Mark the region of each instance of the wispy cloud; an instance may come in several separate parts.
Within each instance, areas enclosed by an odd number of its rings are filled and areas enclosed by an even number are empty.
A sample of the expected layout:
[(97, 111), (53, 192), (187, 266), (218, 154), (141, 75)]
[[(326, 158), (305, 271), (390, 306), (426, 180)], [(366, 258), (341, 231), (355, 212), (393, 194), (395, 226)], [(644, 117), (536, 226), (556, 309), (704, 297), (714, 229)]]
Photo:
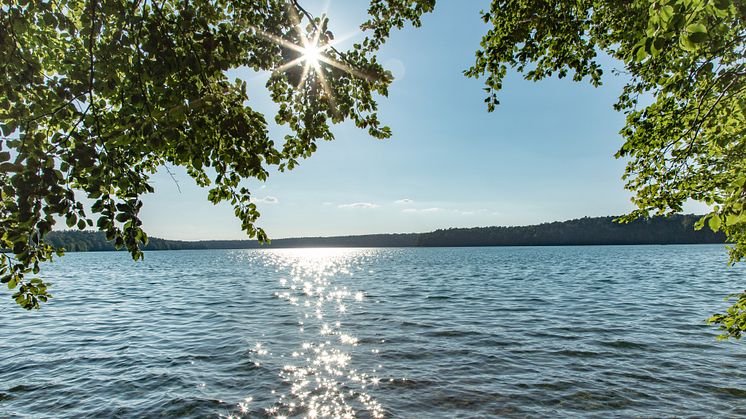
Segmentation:
[(443, 211), (443, 208), (433, 207), (431, 208), (418, 209), (412, 208), (407, 208), (402, 210), (402, 212), (409, 213), (431, 213)]
[(271, 196), (267, 196), (263, 198), (253, 198), (252, 201), (256, 203), (275, 204), (279, 203), (279, 202), (278, 198)]
[(455, 212), (461, 215), (468, 216), (487, 213), (487, 210), (483, 208), (482, 209), (470, 210), (455, 210)]
[(379, 207), (379, 205), (373, 203), (363, 202), (356, 202), (358, 203), (343, 204), (338, 206), (338, 208), (344, 208), (363, 209), (370, 209)]
[(429, 208), (408, 208), (402, 209), (402, 213), (438, 213), (455, 214), (463, 216), (469, 216), (489, 214), (493, 215), (497, 215), (499, 213), (490, 213), (489, 210), (483, 208), (477, 209), (462, 210), (460, 209), (448, 209), (437, 207), (433, 207)]
[(414, 201), (410, 199), (406, 198), (402, 199), (400, 199), (393, 202), (396, 204), (400, 204), (404, 205), (413, 203)]

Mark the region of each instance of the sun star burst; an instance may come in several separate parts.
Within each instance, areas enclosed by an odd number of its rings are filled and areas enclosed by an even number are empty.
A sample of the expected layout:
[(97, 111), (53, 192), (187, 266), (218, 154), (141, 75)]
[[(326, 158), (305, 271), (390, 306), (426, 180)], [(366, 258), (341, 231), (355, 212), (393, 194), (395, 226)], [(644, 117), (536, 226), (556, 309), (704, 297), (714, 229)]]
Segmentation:
[(316, 45), (308, 44), (303, 49), (303, 58), (306, 63), (310, 66), (315, 69), (319, 67), (319, 61), (323, 50)]
[(358, 34), (354, 33), (336, 39), (321, 41), (320, 29), (315, 26), (311, 34), (304, 33), (303, 26), (296, 10), (291, 7), (290, 13), (294, 28), (301, 45), (295, 43), (256, 28), (258, 34), (281, 46), (297, 52), (299, 56), (273, 70), (274, 73), (283, 73), (299, 65), (303, 66), (301, 77), (296, 87), (299, 91), (305, 83), (309, 81), (309, 75), (314, 74), (312, 82), (319, 83), (328, 99), (333, 101), (333, 96), (326, 76), (324, 72), (324, 65), (330, 66), (362, 79), (370, 80), (370, 77), (347, 64), (339, 61), (326, 53), (330, 50), (340, 55), (333, 46)]

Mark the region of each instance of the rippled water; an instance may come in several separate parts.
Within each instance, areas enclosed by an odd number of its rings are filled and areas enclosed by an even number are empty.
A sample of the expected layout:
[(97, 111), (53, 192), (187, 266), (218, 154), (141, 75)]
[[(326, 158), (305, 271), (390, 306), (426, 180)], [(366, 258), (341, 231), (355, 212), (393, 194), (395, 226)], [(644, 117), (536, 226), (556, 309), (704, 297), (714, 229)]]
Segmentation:
[(746, 285), (743, 267), (728, 268), (722, 246), (613, 246), (603, 247), (258, 250), (150, 252), (143, 263), (132, 263), (124, 253), (69, 253), (46, 270), (56, 298), (39, 312), (25, 313), (13, 306), (6, 290), (0, 300), (0, 417), (220, 417), (487, 417), (626, 416), (659, 417), (746, 416), (746, 342), (718, 342), (702, 320), (725, 305), (721, 297)]

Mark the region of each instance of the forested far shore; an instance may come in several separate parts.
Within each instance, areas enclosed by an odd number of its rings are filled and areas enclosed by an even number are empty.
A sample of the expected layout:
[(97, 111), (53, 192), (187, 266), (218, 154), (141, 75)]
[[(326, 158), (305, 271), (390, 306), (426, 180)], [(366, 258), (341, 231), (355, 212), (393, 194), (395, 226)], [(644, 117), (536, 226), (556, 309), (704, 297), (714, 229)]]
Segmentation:
[[(725, 236), (722, 232), (714, 233), (707, 227), (697, 231), (693, 226), (701, 216), (695, 215), (676, 215), (643, 219), (624, 224), (614, 222), (615, 217), (592, 217), (526, 226), (459, 228), (441, 229), (426, 233), (380, 234), (348, 236), (291, 238), (274, 240), (269, 244), (261, 244), (254, 240), (225, 240), (187, 241), (150, 238), (145, 250), (241, 249), (262, 248), (337, 247), (441, 247), (494, 246), (599, 245), (672, 244), (694, 244), (725, 243)], [(53, 247), (61, 247), (68, 251), (111, 251), (116, 250), (102, 232), (69, 230), (50, 232), (45, 239)]]

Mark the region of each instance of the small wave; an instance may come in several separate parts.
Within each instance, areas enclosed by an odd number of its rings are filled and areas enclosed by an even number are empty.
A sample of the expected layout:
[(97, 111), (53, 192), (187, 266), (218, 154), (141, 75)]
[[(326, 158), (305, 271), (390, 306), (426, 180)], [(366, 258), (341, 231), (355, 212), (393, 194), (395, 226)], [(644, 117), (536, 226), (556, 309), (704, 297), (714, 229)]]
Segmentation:
[(491, 391), (478, 389), (466, 389), (462, 387), (454, 388), (447, 386), (433, 391), (433, 397), (427, 403), (450, 410), (453, 409), (472, 413), (476, 411), (482, 411), (489, 405), (501, 404), (508, 400), (508, 396)]
[[(197, 417), (201, 416), (204, 417), (209, 416), (216, 411), (232, 409), (232, 406), (220, 400), (208, 398), (174, 398), (163, 402), (154, 410), (160, 412), (160, 416), (177, 417), (184, 417), (188, 416)], [(146, 415), (147, 413), (143, 411), (141, 414)]]
[(522, 383), (518, 384), (518, 387), (530, 389), (533, 388), (538, 388), (543, 390), (562, 391), (568, 390), (573, 388), (577, 386), (576, 382), (564, 380), (559, 380), (550, 382), (530, 383)]
[(746, 389), (742, 388), (726, 387), (711, 387), (711, 390), (715, 392), (722, 393), (739, 398), (746, 398)]
[(389, 350), (381, 352), (381, 357), (386, 359), (407, 360), (418, 360), (430, 358), (434, 355), (429, 351), (422, 351), (412, 352), (396, 351)]
[(21, 393), (30, 392), (43, 388), (45, 388), (45, 386), (39, 386), (41, 385), (34, 386), (22, 384), (20, 384), (15, 386), (8, 389), (8, 391), (12, 392), (13, 393)]
[(718, 348), (716, 347), (718, 346), (704, 342), (687, 341), (685, 342), (680, 342), (676, 347), (687, 349), (691, 349), (706, 350)]
[(657, 383), (661, 383), (667, 382), (671, 381), (659, 378), (661, 377), (650, 374), (646, 374), (631, 372), (623, 372), (618, 374), (621, 376), (634, 379), (636, 381), (640, 382)]
[(579, 350), (565, 349), (562, 350), (551, 352), (551, 355), (558, 356), (563, 356), (584, 358), (595, 357), (600, 357), (612, 355), (611, 353), (607, 352), (602, 352)]
[(399, 324), (403, 327), (427, 328), (431, 328), (435, 327), (435, 326), (423, 323), (407, 321), (403, 321)]
[(562, 396), (562, 398), (552, 400), (551, 404), (558, 404), (566, 407), (571, 406), (577, 409), (588, 411), (606, 411), (623, 409), (633, 404), (633, 400), (626, 396), (630, 395), (631, 389), (626, 389), (623, 391), (599, 391), (583, 390)]
[(519, 344), (519, 342), (501, 339), (494, 337), (486, 337), (466, 342), (466, 344), (472, 346), (490, 348), (501, 348), (513, 346)]
[(649, 349), (650, 345), (642, 343), (623, 340), (615, 340), (613, 341), (600, 341), (597, 343), (601, 346), (620, 349), (631, 349), (644, 350)]
[(400, 379), (392, 379), (386, 380), (381, 382), (381, 386), (393, 387), (396, 388), (419, 389), (431, 387), (435, 386), (438, 384), (436, 381), (419, 378), (415, 379), (402, 378)]
[(465, 330), (438, 330), (436, 331), (423, 333), (423, 336), (430, 337), (457, 337), (480, 336), (484, 334), (476, 331)]

